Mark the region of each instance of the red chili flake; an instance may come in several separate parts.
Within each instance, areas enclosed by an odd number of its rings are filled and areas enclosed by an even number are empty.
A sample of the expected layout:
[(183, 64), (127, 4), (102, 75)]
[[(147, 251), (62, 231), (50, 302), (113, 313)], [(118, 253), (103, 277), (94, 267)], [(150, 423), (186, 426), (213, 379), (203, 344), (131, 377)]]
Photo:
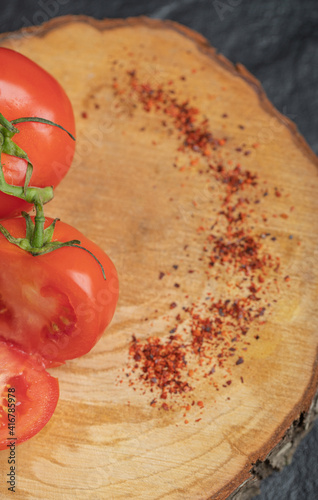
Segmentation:
[(269, 257), (267, 254), (259, 254), (262, 247), (261, 243), (255, 237), (249, 236), (245, 236), (243, 232), (239, 232), (232, 234), (231, 239), (227, 241), (222, 237), (214, 238), (214, 244), (210, 258), (210, 265), (213, 266), (217, 263), (223, 265), (228, 262), (233, 263), (235, 270), (242, 271), (247, 275), (249, 275), (251, 271), (262, 270), (267, 264)]
[(175, 128), (184, 139), (178, 150), (182, 151), (188, 148), (194, 151), (198, 152), (204, 156), (210, 156), (211, 152), (210, 148), (215, 149), (218, 145), (218, 141), (213, 136), (208, 127), (208, 120), (204, 119), (199, 123), (197, 116), (200, 113), (198, 109), (190, 106), (188, 101), (180, 102), (160, 85), (153, 87), (148, 84), (142, 84), (138, 79), (135, 71), (129, 71), (130, 80), (129, 84), (132, 90), (137, 96), (144, 109), (149, 112), (155, 103), (161, 103), (163, 112), (168, 116), (172, 118), (174, 123)]
[(88, 116), (87, 112), (83, 111), (81, 114), (82, 118), (86, 119)]
[[(128, 88), (120, 89), (116, 78), (114, 82), (114, 92), (124, 104), (129, 104), (128, 96), (135, 106), (139, 105), (148, 113), (160, 113), (163, 130), (167, 133), (173, 129), (179, 142), (176, 152), (189, 153), (188, 163), (176, 156), (173, 165), (181, 174), (200, 163), (200, 168), (193, 169), (193, 173), (208, 175), (208, 183), (212, 179), (218, 184), (219, 210), (214, 210), (215, 220), (212, 224), (203, 218), (197, 228), (197, 237), (205, 239), (199, 261), (207, 264), (206, 271), (207, 279), (217, 280), (225, 272), (229, 278), (226, 285), (231, 293), (228, 299), (225, 292), (219, 299), (207, 295), (204, 304), (196, 304), (195, 300), (190, 307), (183, 307), (183, 314), (175, 317), (175, 325), (168, 326), (169, 337), (164, 339), (151, 337), (141, 342), (134, 337), (130, 347), (130, 356), (134, 361), (133, 371), (151, 391), (159, 390), (161, 399), (167, 399), (173, 395), (182, 394), (182, 399), (193, 387), (188, 383), (199, 379), (203, 375), (216, 390), (220, 390), (222, 385), (215, 381), (213, 375), (217, 372), (216, 376), (232, 377), (231, 366), (243, 364), (243, 356), (236, 358), (238, 352), (247, 350), (249, 329), (254, 321), (260, 326), (266, 321), (266, 312), (270, 305), (266, 296), (274, 287), (267, 277), (280, 269), (280, 260), (273, 258), (266, 248), (267, 240), (275, 241), (276, 237), (268, 238), (269, 233), (257, 234), (257, 207), (269, 193), (269, 189), (256, 191), (260, 181), (257, 175), (247, 170), (234, 160), (222, 157), (227, 138), (215, 136), (208, 119), (188, 100), (177, 99), (172, 81), (162, 84), (143, 83), (137, 77), (136, 71), (128, 71)], [(237, 147), (231, 143), (231, 152), (243, 153), (242, 159), (251, 153), (246, 143)], [(187, 343), (177, 333), (185, 320), (186, 324)], [(264, 212), (259, 215), (263, 223), (268, 223), (268, 215)], [(188, 244), (183, 247), (186, 257), (190, 257), (190, 249)], [(280, 273), (273, 282), (279, 294), (278, 279), (282, 279)], [(230, 386), (233, 379), (227, 379), (222, 387)], [(275, 195), (280, 198), (281, 193), (276, 186)], [(170, 309), (177, 307), (176, 302), (171, 302)], [(260, 144), (254, 143), (250, 146), (257, 149)], [(159, 272), (159, 280), (166, 273)], [(287, 218), (287, 214), (281, 214), (281, 218)], [(174, 287), (179, 289), (179, 284), (175, 282)], [(194, 268), (184, 272), (193, 273)], [(198, 201), (194, 200), (193, 204), (197, 207)], [(243, 131), (244, 125), (237, 125)], [(224, 112), (223, 118), (229, 116)], [(273, 297), (272, 303), (277, 302)], [(192, 364), (187, 366), (190, 359)]]
[(132, 340), (129, 351), (130, 356), (137, 362), (137, 368), (141, 368), (140, 380), (141, 380), (151, 387), (155, 385), (161, 390), (161, 399), (167, 399), (168, 393), (174, 394), (188, 392), (192, 389), (188, 382), (183, 379), (187, 367), (187, 363), (184, 356), (184, 344), (179, 341), (178, 337), (171, 335), (167, 342), (162, 342), (158, 337), (148, 338), (144, 344), (137, 340)]
[(289, 276), (285, 276), (284, 280), (285, 282), (289, 282), (290, 281), (290, 277)]

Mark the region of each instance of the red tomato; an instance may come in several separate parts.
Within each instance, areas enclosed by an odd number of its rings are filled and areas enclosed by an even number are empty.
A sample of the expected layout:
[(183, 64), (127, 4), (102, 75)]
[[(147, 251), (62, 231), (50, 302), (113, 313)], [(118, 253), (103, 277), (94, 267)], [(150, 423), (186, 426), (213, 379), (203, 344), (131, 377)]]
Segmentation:
[[(63, 127), (72, 134), (75, 135), (75, 123), (71, 104), (66, 94), (58, 82), (46, 71), (26, 57), (10, 49), (0, 48), (0, 111), (8, 121), (24, 117), (38, 117), (47, 119)], [(13, 141), (26, 152), (33, 166), (33, 173), (30, 185), (40, 187), (51, 186), (55, 187), (60, 182), (67, 172), (70, 166), (74, 155), (75, 143), (66, 132), (54, 126), (32, 122), (15, 124), (20, 132), (13, 136)], [(23, 186), (27, 164), (26, 160), (3, 154), (1, 160), (6, 181), (11, 184)], [(28, 211), (33, 207), (22, 200), (5, 194), (0, 193), (0, 219), (20, 214), (22, 210)]]
[(7, 449), (10, 458), (10, 450), (14, 453), (14, 446), (23, 442), (35, 435), (45, 426), (53, 414), (56, 407), (59, 395), (58, 381), (46, 372), (44, 368), (29, 356), (6, 343), (0, 342), (0, 450)]
[[(71, 226), (57, 221), (52, 241), (67, 241), (76, 239), (81, 241), (81, 245), (94, 254), (104, 268), (106, 280), (104, 280), (100, 266), (89, 253), (79, 248), (65, 247), (44, 255), (34, 256), (7, 241), (0, 233), (0, 340), (9, 341), (27, 353), (38, 356), (47, 365), (56, 365), (85, 354), (94, 346), (113, 317), (118, 297), (118, 279), (115, 267), (104, 251)], [(25, 221), (22, 217), (2, 221), (3, 226), (15, 237), (25, 237)], [(46, 219), (46, 228), (53, 220)]]

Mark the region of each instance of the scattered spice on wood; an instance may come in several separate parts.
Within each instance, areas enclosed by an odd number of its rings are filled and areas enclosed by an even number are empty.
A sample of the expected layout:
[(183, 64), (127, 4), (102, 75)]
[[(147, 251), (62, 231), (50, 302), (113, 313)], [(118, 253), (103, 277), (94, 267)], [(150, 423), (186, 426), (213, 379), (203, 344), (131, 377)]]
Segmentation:
[[(116, 76), (113, 82), (114, 93), (124, 105), (128, 97), (136, 108), (137, 104), (147, 113), (161, 114), (163, 131), (175, 134), (178, 140), (175, 153), (189, 153), (188, 165), (179, 165), (176, 157), (171, 164), (182, 174), (189, 167), (200, 175), (204, 174), (216, 185), (220, 203), (211, 226), (211, 219), (198, 224), (196, 234), (204, 239), (202, 243), (202, 256), (198, 259), (204, 263), (207, 280), (219, 280), (220, 276), (229, 278), (225, 282), (227, 288), (220, 297), (207, 296), (204, 303), (193, 300), (191, 307), (173, 301), (167, 306), (171, 311), (179, 305), (184, 312), (175, 316), (175, 325), (169, 329), (169, 335), (162, 338), (152, 336), (142, 340), (132, 337), (129, 350), (131, 372), (127, 374), (132, 387), (137, 379), (152, 392), (157, 391), (160, 399), (173, 401), (175, 397), (183, 398), (194, 390), (196, 381), (206, 379), (218, 392), (222, 386), (229, 391), (237, 384), (236, 380), (244, 383), (240, 365), (245, 362), (245, 354), (253, 338), (260, 339), (259, 334), (249, 338), (248, 333), (252, 327), (259, 328), (265, 323), (268, 310), (276, 299), (269, 301), (268, 297), (280, 293), (277, 277), (273, 278), (273, 274), (281, 275), (279, 258), (274, 258), (269, 251), (269, 244), (275, 244), (277, 237), (263, 231), (259, 233), (255, 230), (256, 224), (254, 207), (266, 201), (270, 190), (262, 188), (259, 175), (244, 168), (238, 161), (223, 158), (222, 153), (229, 141), (228, 137), (220, 137), (213, 131), (209, 120), (187, 100), (178, 100), (172, 81), (153, 84), (140, 81), (135, 70), (129, 70), (120, 85)], [(259, 142), (230, 147), (251, 164), (252, 156), (260, 146)], [(188, 413), (194, 404), (203, 410), (205, 402), (192, 400), (192, 404), (182, 406)], [(259, 212), (261, 224), (268, 225), (268, 214)], [(275, 186), (273, 191), (276, 197), (282, 198), (282, 190)], [(183, 288), (178, 282), (172, 281), (172, 286), (180, 292)], [(160, 407), (167, 411), (173, 407), (164, 401)], [(159, 271), (159, 280), (170, 272)], [(173, 264), (172, 268), (180, 273), (179, 264)], [(158, 400), (152, 398), (150, 406), (155, 407)], [(196, 269), (187, 269), (186, 275), (194, 273)], [(279, 217), (287, 219), (288, 215), (282, 212)], [(189, 245), (184, 245), (183, 251), (189, 252)], [(193, 206), (197, 207), (199, 200), (194, 199)], [(239, 129), (244, 130), (244, 124), (237, 124)], [(228, 113), (223, 113), (221, 118), (228, 118)], [(288, 283), (289, 275), (282, 280)]]
[(161, 390), (160, 399), (166, 399), (168, 394), (179, 394), (193, 390), (187, 381), (182, 380), (182, 373), (187, 369), (187, 362), (184, 355), (184, 345), (180, 337), (176, 335), (170, 335), (168, 342), (162, 342), (159, 338), (153, 337), (148, 338), (145, 344), (134, 337), (131, 343), (129, 351), (130, 355), (136, 363), (135, 368), (141, 364), (142, 368), (140, 379), (147, 383), (151, 387), (156, 386)]

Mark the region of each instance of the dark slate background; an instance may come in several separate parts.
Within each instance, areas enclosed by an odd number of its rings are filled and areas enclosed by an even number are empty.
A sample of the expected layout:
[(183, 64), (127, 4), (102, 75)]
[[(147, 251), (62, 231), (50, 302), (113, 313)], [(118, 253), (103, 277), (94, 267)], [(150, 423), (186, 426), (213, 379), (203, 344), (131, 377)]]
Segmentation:
[[(162, 0), (76, 0), (10, 0), (10, 2), (1, 1), (0, 32), (14, 31), (27, 26), (40, 24), (54, 17), (70, 14), (84, 14), (100, 19), (145, 15), (155, 18), (175, 20), (203, 34), (215, 48), (235, 63), (240, 62), (260, 80), (269, 98), (278, 109), (294, 121), (316, 154), (318, 149), (318, 0)], [(292, 463), (281, 472), (277, 472), (262, 482), (261, 495), (254, 500), (318, 500), (318, 421), (303, 441), (296, 452)]]

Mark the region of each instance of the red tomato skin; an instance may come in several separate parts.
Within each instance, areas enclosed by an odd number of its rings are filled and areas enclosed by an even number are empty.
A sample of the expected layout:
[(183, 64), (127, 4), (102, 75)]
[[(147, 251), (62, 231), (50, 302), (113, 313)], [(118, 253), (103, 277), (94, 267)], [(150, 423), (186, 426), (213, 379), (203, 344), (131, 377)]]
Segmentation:
[[(10, 437), (15, 445), (19, 445), (35, 435), (48, 423), (56, 408), (59, 396), (59, 389), (58, 380), (50, 375), (42, 365), (38, 364), (36, 360), (7, 343), (0, 342), (0, 416), (0, 450), (7, 450), (9, 453)], [(11, 406), (12, 415), (14, 415), (14, 422), (13, 435), (10, 436), (8, 410), (8, 394), (14, 394), (16, 398), (15, 404)], [(14, 392), (8, 392), (8, 385), (11, 390), (14, 389)]]
[[(71, 102), (62, 87), (48, 72), (26, 57), (10, 49), (0, 48), (0, 111), (9, 121), (24, 117), (38, 117), (47, 119), (62, 126), (75, 136), (75, 122)], [(13, 141), (27, 153), (33, 165), (33, 173), (30, 185), (40, 187), (51, 186), (56, 187), (66, 174), (72, 162), (75, 148), (75, 143), (65, 131), (53, 126), (32, 122), (16, 124), (20, 132), (14, 135)], [(26, 161), (6, 154), (2, 154), (3, 171), (7, 182), (14, 185), (23, 185), (27, 165)], [(21, 214), (21, 210), (30, 211), (32, 206), (24, 201), (14, 197), (0, 193), (0, 220)]]
[[(59, 221), (55, 228), (53, 241), (67, 241), (76, 239), (81, 241), (81, 245), (94, 254), (104, 267), (107, 280), (104, 280), (100, 266), (88, 252), (79, 248), (65, 247), (44, 255), (34, 256), (10, 243), (0, 233), (0, 287), (2, 311), (7, 307), (8, 311), (0, 314), (0, 340), (9, 341), (27, 353), (42, 359), (46, 366), (56, 366), (68, 360), (81, 356), (89, 352), (99, 339), (114, 315), (119, 293), (117, 272), (114, 265), (105, 252), (73, 227)], [(23, 237), (25, 233), (25, 220), (21, 217), (2, 221), (3, 226), (15, 237)], [(46, 227), (53, 219), (46, 218)]]

